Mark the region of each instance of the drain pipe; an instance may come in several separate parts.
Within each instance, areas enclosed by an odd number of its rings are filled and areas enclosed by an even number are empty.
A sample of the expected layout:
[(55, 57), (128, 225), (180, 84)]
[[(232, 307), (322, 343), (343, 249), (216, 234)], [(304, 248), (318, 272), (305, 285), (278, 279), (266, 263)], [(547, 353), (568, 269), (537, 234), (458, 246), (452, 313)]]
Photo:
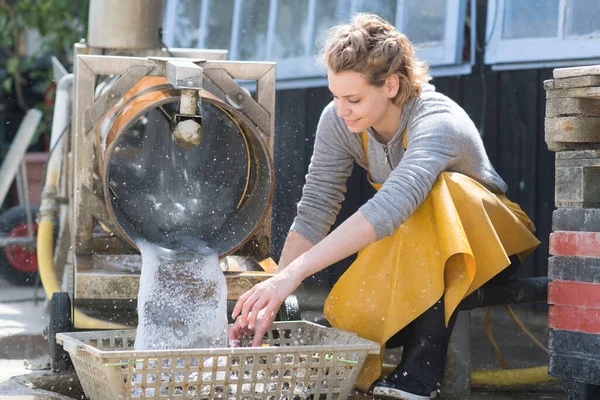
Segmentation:
[[(53, 256), (54, 248), (54, 226), (58, 204), (56, 198), (58, 191), (63, 152), (59, 150), (63, 146), (64, 140), (63, 130), (67, 129), (70, 116), (69, 112), (71, 93), (73, 82), (73, 74), (69, 74), (61, 78), (57, 85), (51, 137), (51, 149), (57, 149), (51, 153), (47, 166), (45, 185), (42, 192), (42, 197), (39, 214), (37, 245), (37, 253), (40, 278), (48, 300), (51, 300), (53, 293), (61, 291), (54, 264)], [(127, 328), (127, 326), (105, 321), (90, 317), (75, 308), (73, 314), (73, 320), (77, 322), (77, 328), (86, 329), (120, 329)]]

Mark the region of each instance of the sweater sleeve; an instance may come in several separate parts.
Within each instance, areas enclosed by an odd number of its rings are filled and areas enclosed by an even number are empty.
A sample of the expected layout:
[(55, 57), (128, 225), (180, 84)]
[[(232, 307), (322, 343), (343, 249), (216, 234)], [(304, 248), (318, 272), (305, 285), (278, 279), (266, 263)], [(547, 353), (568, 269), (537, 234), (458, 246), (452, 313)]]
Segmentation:
[(348, 137), (336, 117), (336, 110), (331, 104), (324, 109), (318, 124), (313, 153), (301, 199), (297, 207), (297, 215), (292, 225), (291, 230), (298, 232), (314, 245), (324, 238), (335, 221), (346, 191), (346, 182), (352, 171), (354, 160), (347, 144)]
[(438, 177), (443, 172), (449, 170), (458, 157), (461, 147), (461, 130), (465, 122), (453, 110), (434, 108), (419, 113), (409, 125), (407, 129), (407, 149), (402, 159), (390, 175), (376, 195), (359, 209), (372, 225), (377, 235), (377, 240), (390, 235), (424, 202)]

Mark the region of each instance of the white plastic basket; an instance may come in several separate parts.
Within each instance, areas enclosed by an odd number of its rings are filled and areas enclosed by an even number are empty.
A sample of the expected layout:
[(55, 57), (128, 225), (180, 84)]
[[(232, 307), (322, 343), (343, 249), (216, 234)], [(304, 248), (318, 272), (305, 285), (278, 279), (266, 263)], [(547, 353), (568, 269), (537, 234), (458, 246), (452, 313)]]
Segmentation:
[(70, 355), (85, 393), (91, 400), (192, 398), (197, 399), (288, 400), (312, 398), (317, 399), (346, 399), (351, 391), (368, 354), (379, 354), (380, 348), (378, 344), (341, 330), (329, 328), (305, 321), (292, 322), (276, 322), (263, 339), (263, 347), (249, 347), (204, 349), (133, 351), (135, 330), (101, 331), (56, 334), (57, 340)]

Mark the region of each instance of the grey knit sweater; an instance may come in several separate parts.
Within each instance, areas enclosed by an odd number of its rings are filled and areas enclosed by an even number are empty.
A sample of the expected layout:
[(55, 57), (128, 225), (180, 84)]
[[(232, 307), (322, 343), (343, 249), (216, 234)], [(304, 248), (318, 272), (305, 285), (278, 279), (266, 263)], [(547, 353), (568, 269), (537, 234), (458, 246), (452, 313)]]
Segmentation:
[[(436, 92), (432, 85), (426, 84), (419, 98), (410, 100), (405, 107), (396, 134), (387, 145), (378, 142), (372, 131), (368, 129), (368, 165), (363, 149), (360, 135), (350, 132), (342, 119), (338, 117), (332, 101), (323, 111), (317, 129), (314, 150), (301, 199), (297, 207), (297, 215), (291, 229), (299, 233), (315, 245), (326, 236), (338, 213), (346, 190), (346, 183), (355, 162), (368, 170), (374, 183), (383, 183), (383, 187), (360, 210), (373, 227), (378, 240), (393, 233), (424, 201), (440, 173), (450, 171), (461, 173), (474, 179), (494, 193), (505, 193), (508, 187), (491, 165), (476, 127), (464, 110), (448, 97)], [(403, 133), (407, 127), (407, 150), (403, 145)]]

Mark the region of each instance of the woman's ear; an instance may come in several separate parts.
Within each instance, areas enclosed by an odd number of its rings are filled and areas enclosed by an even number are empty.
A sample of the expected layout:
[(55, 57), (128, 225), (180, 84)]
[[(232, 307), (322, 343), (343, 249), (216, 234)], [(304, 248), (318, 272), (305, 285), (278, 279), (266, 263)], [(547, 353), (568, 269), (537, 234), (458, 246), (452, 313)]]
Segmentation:
[(385, 81), (385, 85), (387, 93), (388, 98), (393, 98), (398, 94), (399, 88), (399, 84), (400, 84), (398, 75), (396, 74), (391, 74)]

